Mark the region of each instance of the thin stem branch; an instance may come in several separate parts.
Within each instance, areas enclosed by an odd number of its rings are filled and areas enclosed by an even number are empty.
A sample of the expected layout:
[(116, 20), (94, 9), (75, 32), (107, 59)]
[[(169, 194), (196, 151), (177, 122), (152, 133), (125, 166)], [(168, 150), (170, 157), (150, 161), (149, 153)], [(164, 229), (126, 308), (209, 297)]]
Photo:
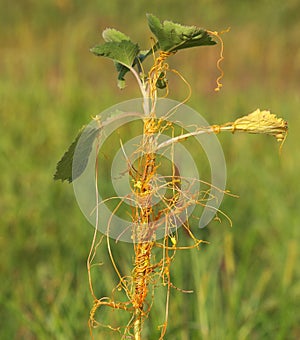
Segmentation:
[(190, 137), (195, 136), (206, 133), (213, 133), (214, 131), (212, 127), (204, 127), (200, 129), (202, 130), (197, 130), (193, 132), (191, 132), (175, 137), (174, 137), (163, 142), (157, 146), (156, 151), (160, 149), (175, 143), (185, 140)]

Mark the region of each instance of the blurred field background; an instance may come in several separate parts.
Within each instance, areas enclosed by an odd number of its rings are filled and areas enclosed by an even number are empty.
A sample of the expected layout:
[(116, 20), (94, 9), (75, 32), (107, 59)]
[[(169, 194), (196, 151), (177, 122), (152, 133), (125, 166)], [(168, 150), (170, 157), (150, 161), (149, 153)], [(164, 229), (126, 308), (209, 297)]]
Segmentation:
[[(289, 121), (289, 135), (279, 156), (279, 146), (274, 138), (266, 136), (240, 135), (220, 135), (228, 167), (228, 189), (239, 195), (239, 199), (225, 198), (221, 207), (233, 220), (233, 228), (214, 222), (198, 234), (211, 243), (200, 250), (181, 252), (173, 265), (172, 282), (179, 287), (194, 290), (194, 294), (184, 294), (178, 291), (172, 292), (167, 339), (300, 339), (300, 269), (299, 262), (300, 214), (300, 158), (299, 153), (300, 107), (300, 2), (295, 0), (275, 1), (176, 1), (124, 1), (120, 0), (83, 2), (76, 0), (10, 1), (0, 0), (0, 119), (0, 218), (1, 227), (0, 246), (1, 252), (0, 339), (89, 339), (87, 321), (92, 301), (88, 289), (86, 260), (94, 231), (79, 211), (71, 185), (54, 182), (52, 178), (57, 162), (81, 126), (93, 116), (111, 105), (140, 95), (128, 76), (128, 87), (122, 91), (117, 88), (113, 63), (90, 54), (89, 48), (102, 40), (100, 32), (107, 27), (114, 27), (126, 33), (145, 47), (149, 47), (151, 34), (147, 27), (145, 13), (150, 12), (162, 18), (221, 31), (231, 26), (231, 31), (224, 35), (225, 51), (223, 88), (220, 93), (214, 93), (219, 47), (209, 47), (187, 50), (170, 60), (170, 65), (180, 71), (190, 82), (193, 92), (189, 105), (196, 109), (211, 123), (224, 123), (259, 108), (268, 109)], [(103, 243), (98, 255), (106, 264), (98, 274), (97, 287), (99, 295), (108, 295), (117, 282)], [(146, 330), (148, 339), (157, 339), (156, 319), (163, 310), (164, 302), (157, 306)], [(115, 249), (123, 256), (119, 266), (130, 266), (130, 245), (120, 244)], [(178, 82), (171, 85), (171, 99), (184, 99), (186, 89)], [(99, 330), (94, 332), (97, 339), (121, 337)]]

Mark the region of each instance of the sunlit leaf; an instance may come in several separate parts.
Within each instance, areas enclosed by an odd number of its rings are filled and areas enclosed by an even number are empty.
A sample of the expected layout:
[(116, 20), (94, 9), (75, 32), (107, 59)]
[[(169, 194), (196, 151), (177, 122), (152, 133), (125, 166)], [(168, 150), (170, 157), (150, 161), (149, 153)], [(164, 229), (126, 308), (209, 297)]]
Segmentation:
[(91, 52), (98, 56), (101, 56), (109, 58), (127, 67), (132, 67), (133, 63), (139, 52), (139, 48), (138, 45), (126, 40), (123, 40), (119, 42), (112, 41), (106, 42), (102, 45), (98, 45), (92, 48), (91, 47)]
[(102, 33), (102, 35), (103, 39), (107, 42), (117, 42), (126, 41), (130, 41), (130, 38), (125, 34), (113, 28), (106, 28)]

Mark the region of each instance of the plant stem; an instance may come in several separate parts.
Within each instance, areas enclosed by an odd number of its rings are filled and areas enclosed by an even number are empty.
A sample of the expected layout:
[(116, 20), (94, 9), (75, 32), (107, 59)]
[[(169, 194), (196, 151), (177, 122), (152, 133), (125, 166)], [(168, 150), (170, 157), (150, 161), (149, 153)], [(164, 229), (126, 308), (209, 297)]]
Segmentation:
[(141, 312), (139, 308), (136, 308), (135, 313), (134, 330), (134, 339), (137, 340), (141, 340)]

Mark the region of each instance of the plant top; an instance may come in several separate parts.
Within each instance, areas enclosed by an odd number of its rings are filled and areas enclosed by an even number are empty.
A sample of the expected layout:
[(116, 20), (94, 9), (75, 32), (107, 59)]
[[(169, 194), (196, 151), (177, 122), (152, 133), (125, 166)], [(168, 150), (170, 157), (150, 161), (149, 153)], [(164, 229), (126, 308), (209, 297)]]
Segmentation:
[(142, 62), (156, 51), (166, 52), (171, 54), (183, 49), (200, 46), (213, 45), (217, 43), (213, 40), (213, 33), (201, 28), (194, 26), (186, 26), (166, 20), (162, 22), (155, 16), (149, 13), (147, 16), (149, 28), (155, 36), (156, 40), (151, 48), (147, 50), (141, 50), (138, 44), (131, 41), (130, 37), (115, 29), (109, 28), (103, 31), (102, 37), (105, 41), (103, 44), (97, 45), (91, 48), (91, 52), (98, 56), (102, 56), (112, 59), (115, 63), (118, 74), (118, 85), (121, 89), (125, 87), (125, 81), (124, 77), (127, 72), (136, 66), (140, 70)]

